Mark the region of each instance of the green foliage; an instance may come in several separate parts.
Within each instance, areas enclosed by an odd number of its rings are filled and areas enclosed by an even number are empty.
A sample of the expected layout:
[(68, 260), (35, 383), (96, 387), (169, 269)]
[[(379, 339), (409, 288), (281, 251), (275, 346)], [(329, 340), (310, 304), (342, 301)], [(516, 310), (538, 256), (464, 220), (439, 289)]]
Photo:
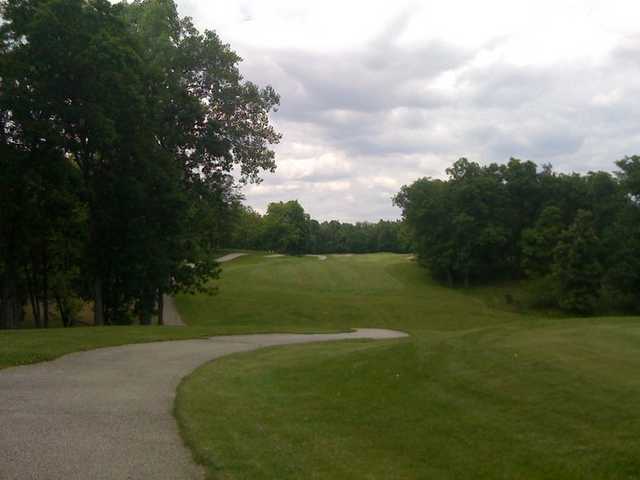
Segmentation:
[(263, 216), (238, 202), (233, 209), (231, 235), (225, 244), (226, 248), (268, 250), (294, 254), (349, 253), (394, 252), (403, 253), (411, 250), (411, 238), (403, 222), (381, 220), (377, 223), (359, 222), (353, 224), (340, 222), (335, 220), (320, 222), (309, 217), (297, 201), (270, 203), (266, 216)]
[[(633, 258), (638, 256), (638, 218), (637, 185), (640, 157), (628, 157), (616, 163), (622, 170), (615, 175), (605, 172), (590, 172), (586, 175), (554, 173), (549, 165), (539, 170), (534, 163), (511, 159), (507, 164), (482, 166), (462, 158), (447, 170), (448, 180), (420, 179), (409, 186), (404, 186), (393, 201), (403, 209), (404, 219), (412, 234), (420, 261), (427, 266), (434, 277), (450, 284), (485, 283), (505, 278), (517, 279), (526, 276), (536, 280), (535, 285), (549, 285), (540, 290), (540, 303), (548, 307), (550, 303), (572, 312), (589, 313), (599, 306), (617, 310), (637, 310), (640, 291)], [(572, 234), (584, 235), (578, 239), (569, 239)]]
[(554, 252), (560, 240), (564, 225), (561, 210), (557, 207), (551, 206), (543, 209), (533, 227), (524, 229), (522, 236), (522, 263), (524, 271), (531, 277), (548, 275), (551, 271), (554, 258)]
[[(408, 187), (403, 187), (393, 202), (402, 208), (404, 217), (413, 233), (421, 261), (429, 266), (434, 275), (440, 279), (446, 279), (449, 283), (462, 282), (467, 286), (473, 280), (484, 280), (498, 277), (511, 269), (517, 261), (517, 256), (513, 249), (513, 238), (520, 236), (520, 225), (509, 220), (519, 216), (518, 205), (511, 202), (509, 187), (507, 172), (520, 166), (519, 161), (512, 160), (506, 170), (494, 165), (483, 167), (462, 157), (448, 171), (449, 181), (421, 179)], [(507, 209), (512, 204), (513, 210)]]
[(258, 250), (262, 248), (261, 238), (262, 216), (250, 207), (245, 206), (238, 202), (233, 211), (231, 235), (228, 241), (223, 243), (223, 245), (239, 249), (251, 249)]
[[(603, 240), (608, 266), (603, 281), (603, 297), (609, 308), (615, 311), (627, 311), (640, 312), (640, 208), (636, 198), (621, 212), (616, 216), (615, 221), (611, 227), (605, 231)], [(623, 187), (628, 194), (633, 195), (633, 187), (622, 174)]]
[(328, 222), (317, 223), (311, 232), (311, 239), (309, 249), (310, 253), (357, 253), (390, 252), (404, 253), (411, 250), (410, 240), (402, 222), (380, 220), (376, 223), (368, 222), (358, 222), (354, 224), (332, 220)]
[(308, 241), (309, 231), (308, 229), (309, 217), (296, 199), (292, 201), (272, 203), (268, 205), (267, 212), (263, 219), (262, 232), (264, 243), (268, 249), (278, 252), (292, 254), (300, 254), (304, 252)]
[(560, 240), (554, 252), (554, 263), (552, 269), (552, 275), (557, 279), (559, 291), (559, 305), (566, 310), (581, 314), (588, 314), (593, 312), (597, 306), (602, 276), (602, 267), (599, 260), (601, 256), (601, 244), (595, 233), (592, 213), (580, 210), (571, 226), (562, 233)]
[(630, 157), (626, 157), (615, 164), (621, 169), (619, 176), (622, 182), (624, 189), (631, 195), (635, 197), (636, 201), (640, 199), (640, 156), (636, 155)]
[(56, 298), (62, 317), (78, 295), (95, 303), (95, 323), (131, 323), (135, 313), (143, 324), (149, 323), (162, 293), (209, 290), (207, 282), (219, 272), (212, 254), (229, 234), (232, 211), (239, 198), (231, 171), (237, 167), (243, 181), (258, 181), (260, 172), (276, 168), (270, 146), (281, 138), (269, 123), (268, 113), (278, 105), (279, 97), (271, 87), (261, 88), (243, 79), (238, 70), (239, 57), (211, 31), (199, 32), (188, 18), (180, 18), (173, 0), (149, 0), (113, 4), (105, 0), (24, 0), (1, 2), (0, 51), (0, 169), (11, 182), (1, 182), (0, 200), (11, 228), (0, 228), (0, 325), (16, 326), (24, 315), (23, 307), (28, 297), (38, 324), (40, 307), (45, 327), (52, 297)]

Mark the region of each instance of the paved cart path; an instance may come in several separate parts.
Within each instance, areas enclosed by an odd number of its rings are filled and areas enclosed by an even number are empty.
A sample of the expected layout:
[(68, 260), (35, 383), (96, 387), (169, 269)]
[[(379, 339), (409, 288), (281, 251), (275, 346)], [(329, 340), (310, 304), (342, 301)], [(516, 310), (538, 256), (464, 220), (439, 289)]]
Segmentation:
[(177, 386), (182, 378), (203, 363), (228, 354), (253, 350), (268, 346), (348, 339), (386, 339), (406, 336), (403, 332), (375, 329), (361, 329), (351, 333), (302, 335), (298, 334), (271, 334), (224, 336), (203, 339), (130, 345), (70, 354), (50, 362), (11, 368), (0, 371), (0, 479), (33, 480), (37, 479), (66, 480), (134, 479), (177, 480), (202, 478), (205, 472), (192, 461), (190, 453), (182, 443), (172, 411)]

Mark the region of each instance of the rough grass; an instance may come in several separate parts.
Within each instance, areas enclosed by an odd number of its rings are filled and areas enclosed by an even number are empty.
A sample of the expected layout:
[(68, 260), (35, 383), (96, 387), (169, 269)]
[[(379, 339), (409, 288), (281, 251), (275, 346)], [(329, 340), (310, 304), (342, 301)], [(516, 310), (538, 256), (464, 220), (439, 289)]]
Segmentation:
[(435, 286), (416, 265), (400, 255), (369, 255), (352, 257), (331, 257), (323, 263), (313, 258), (241, 259), (225, 268), (218, 298), (183, 297), (178, 300), (183, 315), (191, 324), (240, 331), (343, 329), (361, 326), (397, 328), (412, 333), (409, 339), (379, 342), (351, 342), (283, 347), (227, 357), (200, 368), (180, 386), (175, 411), (186, 440), (212, 479), (457, 479), (461, 478), (556, 479), (640, 479), (640, 422), (637, 410), (640, 394), (640, 322), (637, 317), (574, 319), (525, 316), (487, 306), (481, 291), (476, 296)]
[(84, 327), (70, 328), (32, 329), (0, 331), (0, 368), (51, 360), (68, 353), (105, 347), (134, 343), (173, 340), (210, 336), (219, 332), (215, 328), (207, 327), (196, 327), (192, 328), (151, 326), (112, 326), (108, 327)]

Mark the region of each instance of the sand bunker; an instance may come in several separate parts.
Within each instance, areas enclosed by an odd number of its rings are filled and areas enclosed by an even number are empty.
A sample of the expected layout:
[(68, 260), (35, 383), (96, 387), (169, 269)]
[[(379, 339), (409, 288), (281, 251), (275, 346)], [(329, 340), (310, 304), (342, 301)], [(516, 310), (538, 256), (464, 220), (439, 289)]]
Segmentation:
[(315, 257), (322, 261), (327, 260), (327, 256), (323, 255), (319, 255), (309, 254), (304, 256), (311, 257)]
[(225, 255), (216, 259), (217, 263), (222, 263), (230, 261), (240, 257), (243, 256), (247, 255), (247, 253), (232, 253)]

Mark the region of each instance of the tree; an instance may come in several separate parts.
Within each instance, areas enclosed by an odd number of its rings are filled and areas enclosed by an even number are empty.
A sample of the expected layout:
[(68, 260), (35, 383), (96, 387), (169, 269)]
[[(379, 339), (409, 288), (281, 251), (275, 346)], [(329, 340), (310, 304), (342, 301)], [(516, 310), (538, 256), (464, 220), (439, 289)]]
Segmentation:
[(553, 275), (558, 281), (558, 303), (563, 309), (580, 314), (588, 314), (593, 312), (597, 305), (601, 286), (602, 272), (600, 244), (594, 228), (592, 215), (589, 211), (580, 210), (571, 226), (563, 232), (561, 239), (554, 253)]
[(608, 307), (617, 311), (628, 311), (636, 313), (640, 311), (640, 210), (637, 205), (630, 205), (623, 214), (618, 217), (617, 221), (606, 233), (608, 238), (605, 242), (606, 262), (604, 266), (606, 270), (603, 279), (603, 291)]
[[(230, 229), (232, 206), (240, 200), (231, 171), (238, 168), (243, 182), (258, 181), (261, 171), (275, 169), (274, 154), (270, 146), (281, 138), (269, 123), (269, 112), (277, 106), (279, 97), (271, 87), (261, 88), (243, 79), (238, 70), (239, 57), (212, 32), (199, 33), (188, 19), (179, 17), (173, 0), (153, 0), (114, 4), (104, 0), (22, 0), (1, 2), (0, 84), (1, 142), (6, 161), (0, 167), (19, 182), (6, 191), (29, 192), (29, 185), (44, 172), (41, 183), (48, 185), (53, 159), (77, 176), (79, 185), (64, 184), (61, 194), (49, 200), (80, 199), (79, 222), (84, 226), (86, 243), (75, 246), (82, 261), (59, 263), (61, 271), (52, 276), (52, 249), (48, 247), (30, 273), (66, 284), (79, 283), (74, 289), (95, 303), (95, 324), (130, 322), (134, 311), (147, 324), (164, 293), (207, 289), (207, 281), (219, 271), (211, 255)], [(52, 230), (47, 242), (66, 237), (69, 229), (44, 217), (38, 231), (33, 224), (19, 223), (2, 231), (0, 262), (3, 312), (20, 312), (26, 284), (21, 266), (28, 261), (20, 236)], [(7, 217), (19, 217), (21, 207), (8, 199)], [(30, 291), (30, 297), (48, 296), (49, 287)], [(34, 169), (25, 169), (24, 157), (34, 162)], [(7, 322), (14, 324), (15, 314), (6, 313)], [(26, 196), (49, 202), (48, 196)]]
[(190, 232), (180, 234), (189, 240), (179, 244), (183, 255), (174, 256), (173, 266), (169, 268), (171, 281), (167, 291), (202, 289), (207, 279), (217, 274), (217, 269), (211, 260), (213, 254), (231, 234), (234, 206), (240, 201), (231, 172), (236, 168), (241, 172), (241, 182), (258, 182), (262, 170), (271, 171), (275, 170), (274, 153), (269, 146), (279, 141), (280, 136), (269, 123), (269, 112), (277, 107), (280, 96), (270, 87), (260, 88), (242, 78), (237, 67), (241, 58), (212, 31), (199, 32), (188, 18), (180, 18), (173, 0), (143, 0), (130, 3), (124, 11), (129, 27), (143, 46), (141, 55), (146, 65), (150, 108), (149, 114), (154, 136), (160, 148), (173, 159), (179, 170), (175, 174), (180, 180), (190, 210), (187, 217), (191, 219)]
[(498, 168), (494, 165), (485, 168), (462, 157), (447, 171), (449, 177), (448, 181), (421, 179), (408, 187), (403, 187), (393, 201), (403, 209), (403, 217), (413, 233), (419, 258), (429, 267), (436, 278), (445, 279), (451, 285), (459, 281), (468, 286), (471, 281), (495, 278), (508, 272), (514, 261), (514, 257), (509, 251), (511, 238), (504, 207), (507, 203), (505, 188)]
[(633, 156), (628, 156), (616, 162), (616, 165), (620, 168), (620, 172), (618, 172), (618, 176), (625, 191), (632, 195), (637, 203), (640, 198), (640, 155), (635, 155)]
[(615, 215), (610, 215), (611, 226), (605, 232), (605, 250), (607, 254), (606, 271), (603, 282), (606, 299), (612, 308), (635, 312), (640, 311), (640, 165), (640, 156), (625, 157), (625, 158), (615, 163), (621, 169), (616, 175), (620, 183), (620, 192), (626, 201), (618, 210)]
[(262, 226), (262, 216), (250, 207), (242, 205), (239, 201), (234, 205), (231, 234), (225, 244), (228, 248), (251, 249), (258, 249), (262, 248), (261, 242)]
[(540, 214), (533, 227), (527, 228), (523, 231), (521, 247), (522, 249), (522, 266), (527, 275), (531, 277), (543, 277), (551, 273), (552, 266), (554, 261), (554, 252), (561, 238), (564, 228), (564, 224), (561, 211), (558, 207), (550, 206), (544, 209)]
[(12, 141), (27, 145), (29, 149), (57, 148), (76, 163), (82, 176), (88, 207), (89, 252), (87, 265), (94, 280), (95, 324), (103, 324), (103, 276), (111, 261), (101, 232), (107, 230), (106, 201), (98, 196), (99, 190), (111, 179), (114, 166), (147, 149), (139, 144), (149, 136), (145, 128), (141, 61), (135, 51), (136, 44), (119, 14), (121, 7), (102, 0), (26, 0), (3, 4), (3, 17), (8, 21), (3, 26), (8, 46), (5, 58), (7, 75), (3, 77), (2, 107), (11, 112), (12, 121), (21, 127)]
[(272, 203), (268, 205), (267, 212), (264, 217), (263, 230), (264, 240), (269, 249), (282, 253), (295, 254), (299, 254), (304, 253), (309, 236), (308, 224), (309, 218), (302, 207), (296, 199), (292, 201)]

